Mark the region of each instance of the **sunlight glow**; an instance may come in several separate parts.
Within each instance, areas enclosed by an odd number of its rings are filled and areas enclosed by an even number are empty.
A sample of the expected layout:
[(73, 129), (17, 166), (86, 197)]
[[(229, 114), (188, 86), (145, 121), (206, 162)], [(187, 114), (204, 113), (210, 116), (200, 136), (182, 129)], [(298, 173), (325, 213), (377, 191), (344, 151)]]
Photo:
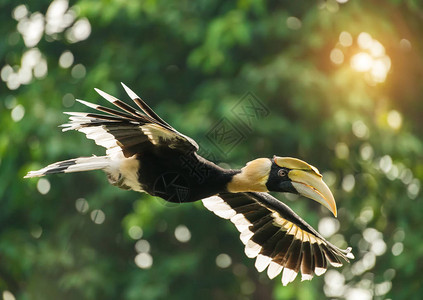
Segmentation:
[[(354, 54), (349, 59), (351, 68), (356, 72), (365, 73), (364, 77), (369, 85), (376, 85), (377, 83), (381, 83), (385, 81), (391, 67), (391, 59), (385, 52), (385, 47), (368, 33), (362, 31), (357, 38), (357, 43), (360, 50)], [(335, 48), (330, 51), (330, 58), (331, 62), (340, 66), (344, 61), (348, 52), (344, 53), (345, 48), (339, 48), (339, 44), (344, 47), (349, 47), (353, 45), (353, 38), (349, 32), (344, 31), (339, 34), (339, 42)], [(406, 40), (399, 43), (404, 44), (404, 48), (408, 45)]]
[(351, 62), (351, 64), (352, 68), (359, 72), (364, 72), (369, 71), (372, 67), (373, 63), (373, 59), (369, 54), (364, 52), (360, 52), (352, 57)]
[(374, 81), (377, 82), (384, 82), (389, 69), (387, 65), (381, 60), (377, 60), (373, 62), (373, 66), (372, 66), (370, 74), (371, 74)]
[(366, 50), (364, 49), (368, 49), (372, 46), (373, 40), (370, 34), (366, 33), (367, 32), (363, 32), (361, 33), (360, 33), (357, 39), (358, 44), (361, 49)]
[(389, 56), (383, 56), (382, 58), (376, 59), (366, 52), (361, 52), (354, 55), (351, 59), (351, 67), (358, 72), (368, 72), (366, 78), (369, 84), (373, 85), (377, 83), (381, 83), (385, 81), (388, 73), (390, 69), (391, 63)]

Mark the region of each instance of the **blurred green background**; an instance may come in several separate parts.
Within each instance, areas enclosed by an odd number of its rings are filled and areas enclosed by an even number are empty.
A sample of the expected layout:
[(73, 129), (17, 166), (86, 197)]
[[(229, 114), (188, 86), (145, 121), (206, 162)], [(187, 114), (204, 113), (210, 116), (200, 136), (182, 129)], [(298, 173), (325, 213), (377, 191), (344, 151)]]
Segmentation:
[[(419, 299), (423, 293), (423, 204), (420, 190), (423, 177), (423, 0), (260, 1), (256, 0), (222, 1), (107, 0), (97, 1), (20, 1), (0, 0), (0, 68), (1, 72), (0, 97), (0, 289), (3, 299), (264, 299)], [(236, 169), (255, 157), (292, 156), (303, 159), (319, 168), (338, 202), (338, 219), (334, 219), (328, 210), (307, 199), (277, 195), (332, 242), (341, 247), (352, 246), (356, 259), (340, 269), (332, 268), (324, 275), (302, 283), (299, 278), (284, 288), (279, 277), (273, 280), (255, 270), (254, 261), (246, 258), (235, 227), (206, 210), (201, 203), (170, 205), (156, 198), (111, 187), (102, 172), (50, 176), (40, 179), (22, 179), (26, 172), (56, 161), (80, 156), (103, 155), (105, 151), (76, 131), (63, 133), (57, 127), (68, 119), (61, 112), (86, 110), (74, 98), (80, 98), (96, 103), (106, 103), (93, 91), (94, 86), (128, 101), (119, 81), (126, 83), (175, 128), (200, 142), (203, 152)], [(238, 125), (236, 117), (231, 110), (247, 92), (252, 92), (271, 113), (255, 123), (237, 146), (223, 156), (206, 138), (207, 132), (223, 117)]]

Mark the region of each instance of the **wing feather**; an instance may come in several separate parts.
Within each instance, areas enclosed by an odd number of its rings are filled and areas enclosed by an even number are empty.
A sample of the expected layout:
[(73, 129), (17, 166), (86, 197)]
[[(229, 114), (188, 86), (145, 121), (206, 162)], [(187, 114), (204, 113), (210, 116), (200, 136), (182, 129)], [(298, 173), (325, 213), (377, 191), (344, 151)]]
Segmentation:
[(245, 245), (245, 252), (248, 257), (256, 259), (255, 265), (258, 271), (262, 272), (267, 268), (268, 278), (273, 278), (282, 273), (281, 281), (284, 286), (293, 281), (301, 271), (301, 280), (309, 280), (315, 275), (320, 276), (327, 270), (328, 262), (335, 267), (342, 267), (342, 260), (347, 261), (352, 258), (351, 248), (343, 250), (331, 244), (287, 206), (275, 198), (266, 193), (221, 193), (218, 195), (204, 199), (203, 204), (217, 215), (231, 220), (240, 233), (240, 239)]
[(88, 139), (93, 139), (97, 144), (106, 148), (108, 156), (117, 152), (122, 152), (126, 158), (157, 147), (165, 147), (185, 153), (194, 152), (198, 150), (198, 145), (190, 138), (178, 132), (157, 115), (146, 103), (127, 87), (123, 85), (128, 94), (142, 111), (137, 110), (124, 102), (98, 89), (95, 89), (102, 97), (114, 105), (120, 110), (113, 109), (95, 104), (82, 100), (78, 100), (81, 104), (107, 114), (90, 113), (70, 112), (70, 122), (62, 125), (63, 131), (72, 130), (76, 130), (85, 133)]

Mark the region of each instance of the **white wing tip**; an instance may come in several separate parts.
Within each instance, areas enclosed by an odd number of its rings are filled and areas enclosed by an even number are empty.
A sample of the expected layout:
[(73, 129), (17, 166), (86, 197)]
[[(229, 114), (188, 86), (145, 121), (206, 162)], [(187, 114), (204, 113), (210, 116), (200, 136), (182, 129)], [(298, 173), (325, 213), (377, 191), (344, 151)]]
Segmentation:
[(130, 98), (134, 100), (135, 99), (139, 99), (141, 98), (137, 95), (128, 87), (122, 82), (121, 83), (121, 84)]
[(43, 172), (37, 171), (31, 171), (27, 173), (23, 178), (28, 178), (39, 177), (43, 176)]
[(262, 248), (260, 245), (251, 240), (249, 240), (246, 244), (245, 249), (245, 253), (247, 257), (251, 258), (255, 258), (260, 252)]
[(347, 251), (346, 256), (347, 258), (351, 259), (355, 259), (355, 257), (353, 253), (352, 252), (351, 253), (352, 249), (353, 248), (349, 247), (345, 250)]
[(118, 101), (118, 99), (97, 88), (94, 88), (95, 91), (101, 96), (108, 101), (112, 103), (114, 103), (117, 99)]
[(308, 281), (312, 280), (313, 276), (310, 274), (302, 274), (301, 277), (301, 281)]
[(316, 267), (315, 269), (315, 273), (318, 277), (319, 276), (323, 275), (326, 271), (328, 269), (324, 268)]
[(255, 264), (255, 266), (258, 272), (260, 272), (264, 271), (271, 261), (271, 257), (266, 256), (261, 254), (260, 253), (257, 257)]
[(285, 286), (291, 282), (294, 281), (297, 275), (297, 272), (291, 269), (285, 267), (283, 271), (282, 277), (281, 281), (282, 281), (283, 286)]
[(271, 261), (267, 270), (267, 274), (270, 279), (272, 279), (279, 275), (282, 270), (283, 267), (279, 264), (274, 262), (275, 261)]
[(89, 107), (95, 109), (99, 106), (97, 105), (92, 103), (79, 99), (75, 99), (76, 101)]

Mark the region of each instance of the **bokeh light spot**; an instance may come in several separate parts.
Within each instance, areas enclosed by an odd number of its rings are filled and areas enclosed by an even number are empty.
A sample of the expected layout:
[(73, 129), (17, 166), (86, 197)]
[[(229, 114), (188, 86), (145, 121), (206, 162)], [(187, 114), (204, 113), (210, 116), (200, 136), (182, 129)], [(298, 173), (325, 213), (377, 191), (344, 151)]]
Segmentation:
[(409, 198), (414, 199), (416, 198), (420, 191), (420, 182), (419, 180), (415, 178), (408, 186), (407, 189), (407, 193), (409, 197)]
[(369, 49), (372, 56), (376, 57), (380, 57), (384, 55), (385, 53), (385, 49), (383, 45), (378, 41), (376, 40), (372, 40), (371, 44)]
[(344, 31), (340, 33), (339, 40), (340, 44), (344, 47), (348, 47), (352, 45), (353, 41), (352, 35), (348, 32)]
[(360, 154), (363, 160), (370, 160), (372, 159), (374, 155), (374, 151), (372, 146), (368, 143), (365, 143), (361, 145), (360, 150)]
[[(362, 224), (366, 224), (372, 220), (374, 215), (373, 209), (372, 208), (367, 206), (368, 207), (364, 207), (361, 211), (358, 219)], [(369, 231), (366, 229), (364, 232), (364, 236), (366, 241), (368, 241), (372, 239), (372, 238), (365, 238), (368, 237), (369, 235)]]
[(135, 263), (139, 268), (144, 269), (150, 269), (153, 264), (153, 260), (152, 256), (148, 253), (144, 253), (144, 252), (136, 255), (135, 259)]
[(386, 294), (390, 291), (392, 287), (392, 283), (389, 281), (381, 283), (375, 285), (375, 295), (378, 296), (382, 296)]
[(368, 128), (365, 123), (361, 120), (357, 120), (359, 121), (355, 121), (352, 126), (352, 130), (354, 135), (359, 138), (364, 138), (368, 137), (369, 132)]
[(318, 224), (318, 230), (325, 238), (329, 238), (330, 237), (338, 231), (340, 227), (339, 221), (337, 219), (330, 217), (325, 217), (321, 219)]
[(395, 130), (397, 130), (401, 128), (402, 124), (402, 116), (399, 112), (395, 110), (392, 110), (388, 113), (387, 118), (387, 122), (390, 127)]
[(382, 172), (387, 173), (389, 172), (392, 167), (393, 161), (392, 163), (392, 158), (388, 155), (384, 155), (379, 161), (379, 166)]
[(244, 280), (246, 281), (243, 281), (240, 287), (241, 289), (241, 293), (245, 295), (251, 295), (256, 289), (256, 287), (253, 281), (249, 280)]
[(344, 177), (342, 182), (342, 186), (343, 190), (347, 192), (351, 192), (353, 189), (355, 185), (355, 179), (354, 175), (350, 174), (349, 174), (345, 176)]
[(11, 117), (14, 122), (19, 122), (23, 118), (25, 114), (25, 110), (23, 106), (19, 104), (20, 105), (18, 105), (12, 109), (11, 113)]
[(175, 228), (175, 232), (174, 233), (175, 237), (178, 241), (183, 243), (188, 242), (191, 238), (191, 233), (188, 228), (184, 225), (180, 225)]
[(365, 32), (361, 32), (363, 33), (360, 33), (357, 39), (358, 44), (361, 49), (368, 49), (372, 46), (373, 40), (370, 34), (369, 34)]
[(37, 190), (38, 190), (40, 194), (44, 195), (48, 193), (50, 190), (51, 186), (50, 182), (46, 179), (44, 178), (40, 178), (37, 183)]
[(105, 214), (102, 210), (98, 209), (97, 210), (93, 210), (90, 215), (92, 221), (96, 224), (100, 224), (104, 223), (105, 219)]
[(16, 20), (18, 21), (26, 17), (27, 17), (28, 13), (28, 9), (27, 9), (26, 5), (22, 4), (16, 7), (15, 8), (12, 13), (12, 17)]
[(409, 40), (405, 39), (401, 39), (399, 44), (400, 44), (401, 49), (406, 52), (410, 51), (412, 47), (411, 42)]
[(225, 268), (229, 267), (232, 263), (232, 259), (231, 258), (228, 254), (222, 253), (216, 257), (216, 265), (220, 268)]
[(2, 294), (3, 298), (3, 300), (14, 300), (16, 299), (14, 295), (9, 291), (8, 290), (4, 290)]
[(32, 236), (36, 239), (40, 238), (42, 234), (43, 231), (41, 226), (37, 225), (32, 227), (30, 232)]
[(335, 13), (339, 11), (339, 5), (337, 1), (335, 0), (327, 0), (326, 3), (326, 7), (327, 11), (332, 12), (330, 13)]
[(373, 59), (368, 53), (362, 52), (361, 53), (355, 54), (351, 59), (351, 64), (352, 68), (359, 72), (365, 72), (370, 70), (373, 64)]
[(74, 95), (70, 93), (67, 93), (63, 96), (62, 101), (63, 105), (68, 108), (72, 106), (73, 106), (74, 102), (75, 104), (75, 99)]
[(138, 253), (147, 253), (149, 252), (151, 247), (149, 242), (146, 240), (141, 240), (143, 239), (139, 240), (138, 240), (135, 245), (135, 248)]
[(133, 239), (136, 240), (140, 239), (143, 235), (143, 231), (141, 227), (139, 226), (131, 226), (128, 231), (128, 235)]
[(391, 250), (393, 255), (396, 256), (400, 255), (403, 251), (403, 243), (399, 242), (398, 242), (393, 245)]
[(302, 23), (300, 19), (299, 19), (295, 17), (291, 16), (287, 18), (286, 23), (288, 28), (294, 30), (298, 30), (302, 27)]
[(9, 65), (4, 65), (2, 69), (0, 74), (2, 81), (6, 82), (11, 74), (13, 74), (13, 68)]
[(385, 242), (382, 239), (378, 239), (374, 241), (371, 244), (370, 250), (377, 256), (379, 256), (383, 255), (386, 251), (387, 247)]
[(341, 297), (343, 294), (345, 290), (345, 279), (344, 275), (339, 272), (335, 270), (328, 270), (324, 276), (325, 285), (324, 288), (324, 292), (327, 298), (328, 297)]
[(84, 77), (85, 77), (86, 73), (86, 69), (84, 65), (80, 64), (78, 64), (74, 66), (71, 71), (71, 74), (73, 78), (80, 79)]
[(70, 51), (66, 51), (62, 53), (59, 59), (59, 66), (63, 68), (68, 68), (72, 65), (74, 61), (74, 57), (72, 53)]
[(72, 27), (67, 30), (66, 35), (67, 40), (71, 43), (74, 43), (87, 39), (91, 33), (91, 26), (87, 18), (83, 18), (75, 22), (75, 23)]
[(336, 48), (331, 51), (330, 56), (331, 61), (335, 64), (342, 64), (344, 61), (344, 55), (342, 51), (340, 49)]
[(78, 198), (75, 202), (75, 207), (78, 212), (82, 214), (83, 214), (87, 213), (89, 209), (89, 205), (87, 201), (83, 198)]
[(366, 289), (360, 288), (349, 288), (346, 293), (345, 295), (345, 299), (348, 300), (358, 300), (356, 299), (365, 300), (371, 300), (373, 297), (370, 291)]
[(342, 142), (340, 142), (335, 145), (335, 154), (338, 158), (343, 159), (347, 159), (349, 156), (349, 149), (347, 144)]
[(43, 78), (47, 75), (48, 69), (47, 63), (45, 59), (41, 59), (34, 68), (34, 76), (38, 78)]

